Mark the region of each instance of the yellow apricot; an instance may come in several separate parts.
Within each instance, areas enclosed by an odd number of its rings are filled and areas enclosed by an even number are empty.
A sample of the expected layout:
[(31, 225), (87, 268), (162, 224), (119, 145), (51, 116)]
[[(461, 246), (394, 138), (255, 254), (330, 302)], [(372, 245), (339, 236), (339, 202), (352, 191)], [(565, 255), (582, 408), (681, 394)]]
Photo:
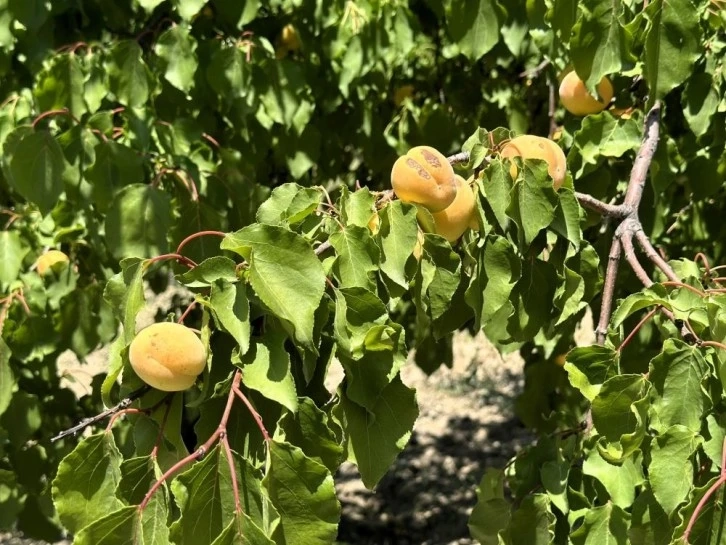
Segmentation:
[(395, 89), (393, 99), (394, 104), (398, 107), (400, 107), (406, 99), (412, 96), (414, 91), (414, 86), (409, 84), (410, 85), (404, 85)]
[(301, 41), (297, 30), (293, 24), (288, 24), (284, 26), (281, 32), (280, 39), (282, 46), (289, 51), (297, 51), (301, 46)]
[(469, 183), (460, 176), (456, 175), (455, 180), (457, 191), (454, 201), (443, 211), (432, 214), (434, 220), (436, 233), (443, 236), (450, 242), (454, 242), (459, 239), (468, 228), (475, 217), (476, 203), (476, 199)]
[[(566, 159), (563, 151), (557, 144), (547, 138), (531, 135), (521, 135), (511, 140), (502, 147), (500, 154), (502, 158), (506, 158), (521, 157), (525, 159), (538, 159), (546, 161), (548, 165), (548, 172), (554, 181), (553, 186), (556, 191), (562, 184), (566, 175)], [(517, 176), (517, 166), (512, 162), (510, 169), (510, 173), (513, 179)]]
[(554, 363), (559, 366), (561, 367), (565, 365), (566, 359), (566, 354), (560, 354), (554, 358)]
[(589, 93), (584, 83), (573, 69), (562, 80), (559, 89), (559, 93), (560, 99), (564, 107), (571, 113), (578, 116), (584, 116), (600, 112), (605, 108), (612, 98), (614, 93), (612, 84), (607, 77), (603, 77), (597, 87), (597, 91), (602, 101), (600, 101)]
[(46, 274), (47, 271), (55, 264), (61, 262), (69, 262), (69, 257), (64, 252), (57, 250), (50, 250), (39, 256), (35, 263), (37, 271), (41, 276)]
[(453, 168), (443, 154), (431, 147), (425, 146), (419, 146), (411, 149), (406, 155), (399, 157), (392, 168), (391, 177), (391, 182), (394, 192), (401, 201), (423, 205), (433, 213), (442, 211), (452, 203), (456, 195), (456, 187)]
[(158, 322), (140, 331), (131, 343), (129, 350), (130, 364), (138, 376), (145, 382), (158, 390), (167, 391), (181, 391), (190, 388), (206, 365), (206, 349), (194, 331), (181, 324), (169, 322)]

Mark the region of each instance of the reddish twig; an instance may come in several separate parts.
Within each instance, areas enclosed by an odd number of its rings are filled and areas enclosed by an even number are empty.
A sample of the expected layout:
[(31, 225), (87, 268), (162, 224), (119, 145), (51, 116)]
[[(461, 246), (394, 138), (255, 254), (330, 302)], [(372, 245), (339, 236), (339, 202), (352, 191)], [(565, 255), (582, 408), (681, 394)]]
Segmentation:
[(144, 497), (138, 508), (140, 512), (144, 510), (156, 491), (173, 475), (187, 465), (195, 461), (201, 460), (208, 452), (214, 443), (224, 434), (226, 434), (226, 429), (229, 418), (235, 397), (235, 391), (238, 387), (241, 377), (240, 371), (237, 371), (234, 376), (231, 388), (228, 397), (226, 406), (219, 425), (213, 434), (196, 451), (181, 459), (166, 471), (162, 475), (151, 487)]
[(192, 301), (181, 315), (177, 321), (177, 323), (182, 324), (188, 315), (194, 308), (196, 305), (196, 301)]
[(136, 408), (125, 408), (113, 414), (109, 420), (105, 430), (107, 433), (111, 431), (114, 423), (122, 416), (128, 414), (146, 414), (146, 411)]
[(202, 133), (202, 138), (203, 138), (214, 145), (217, 149), (220, 149), (221, 147), (220, 143), (213, 137), (210, 135), (206, 133)]
[(670, 287), (674, 287), (683, 288), (688, 290), (692, 292), (701, 297), (704, 297), (706, 294), (700, 290), (694, 287), (679, 281), (666, 281), (661, 283), (663, 286)]
[(617, 351), (620, 352), (624, 349), (645, 323), (647, 323), (653, 316), (661, 307), (660, 306), (656, 306), (644, 316), (617, 348)]
[(157, 455), (159, 447), (163, 439), (164, 431), (168, 417), (170, 413), (171, 409), (171, 401), (168, 397), (166, 400), (166, 405), (164, 413), (154, 445), (154, 446), (150, 454), (150, 458), (155, 458)]
[(706, 503), (710, 498), (726, 481), (726, 440), (725, 438), (722, 447), (722, 461), (720, 477), (706, 492), (698, 503), (691, 516), (682, 537), (685, 544), (689, 544), (689, 538), (695, 524)]
[(270, 439), (270, 436), (264, 425), (264, 423), (261, 417), (249, 400), (244, 394), (239, 387), (239, 382), (235, 385), (233, 385), (233, 391), (241, 400), (246, 406), (255, 420), (257, 425), (261, 432), (266, 443), (269, 443)]
[(61, 108), (47, 111), (40, 114), (36, 117), (32, 123), (32, 127), (35, 129), (38, 123), (44, 119), (49, 117), (61, 115), (67, 116), (77, 124), (80, 124), (80, 121), (73, 116), (67, 108)]
[(235, 510), (237, 514), (241, 514), (242, 511), (240, 499), (239, 489), (233, 455), (232, 451), (230, 447), (226, 432), (221, 435), (220, 440), (226, 456), (229, 468), (232, 484), (235, 506)]
[(167, 260), (175, 260), (185, 265), (191, 269), (198, 265), (192, 260), (180, 254), (176, 253), (169, 253), (167, 254), (163, 254), (146, 260), (145, 265), (146, 269), (155, 263)]
[(220, 231), (209, 230), (205, 231), (201, 231), (188, 236), (180, 242), (176, 250), (176, 254), (181, 254), (182, 250), (186, 244), (195, 239), (204, 236), (217, 236), (223, 239), (226, 235), (226, 233)]

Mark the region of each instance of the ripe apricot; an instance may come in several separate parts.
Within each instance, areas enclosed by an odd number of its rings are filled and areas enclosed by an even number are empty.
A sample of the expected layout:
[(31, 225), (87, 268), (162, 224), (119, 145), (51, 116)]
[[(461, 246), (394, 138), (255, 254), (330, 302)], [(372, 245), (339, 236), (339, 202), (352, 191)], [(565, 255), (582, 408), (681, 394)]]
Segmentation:
[(41, 276), (46, 274), (47, 271), (55, 264), (61, 262), (69, 262), (69, 257), (64, 252), (57, 250), (50, 250), (39, 256), (35, 263), (37, 271)]
[(443, 236), (450, 242), (456, 242), (470, 226), (473, 217), (475, 220), (476, 198), (468, 182), (464, 180), (461, 176), (455, 175), (455, 181), (457, 188), (456, 196), (452, 203), (443, 211), (432, 214), (435, 224), (435, 229), (436, 233)]
[(427, 146), (419, 146), (411, 149), (406, 155), (399, 157), (392, 168), (391, 177), (391, 182), (394, 192), (401, 201), (423, 205), (433, 213), (442, 211), (452, 203), (456, 195), (456, 187), (453, 168), (442, 154), (434, 148)]
[(590, 95), (584, 83), (573, 69), (562, 80), (560, 84), (559, 91), (560, 99), (564, 107), (571, 113), (578, 116), (584, 116), (600, 112), (605, 108), (612, 98), (614, 93), (612, 84), (607, 77), (603, 77), (597, 87), (597, 91), (602, 101)]
[(190, 388), (204, 369), (206, 364), (206, 351), (202, 342), (192, 330), (181, 324), (169, 322), (158, 322), (140, 331), (131, 343), (129, 350), (130, 364), (138, 376), (145, 382), (158, 390), (167, 391), (181, 391)]
[[(501, 157), (506, 158), (521, 157), (525, 159), (538, 159), (546, 161), (548, 165), (548, 172), (554, 181), (553, 186), (556, 191), (561, 186), (566, 176), (566, 159), (563, 151), (557, 144), (547, 138), (531, 135), (521, 135), (511, 140), (503, 146), (500, 153)], [(512, 163), (510, 170), (511, 178), (516, 178), (518, 172), (516, 164)]]

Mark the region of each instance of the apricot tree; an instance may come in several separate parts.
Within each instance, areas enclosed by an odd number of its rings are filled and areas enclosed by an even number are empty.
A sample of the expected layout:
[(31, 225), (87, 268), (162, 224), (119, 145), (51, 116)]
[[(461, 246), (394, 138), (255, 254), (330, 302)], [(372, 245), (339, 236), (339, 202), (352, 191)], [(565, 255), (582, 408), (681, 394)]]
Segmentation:
[[(721, 543), (726, 443), (725, 369), (726, 303), (724, 216), (726, 85), (723, 73), (726, 20), (719, 1), (487, 0), (408, 2), (175, 0), (81, 0), (74, 2), (0, 2), (0, 211), (5, 219), (0, 241), (0, 525), (46, 541), (69, 535), (76, 544), (310, 544), (335, 542), (340, 512), (333, 476), (343, 461), (356, 463), (365, 486), (374, 487), (409, 440), (418, 412), (415, 392), (399, 378), (409, 355), (427, 373), (452, 360), (451, 337), (455, 330), (482, 331), (502, 352), (519, 350), (526, 362), (524, 391), (516, 404), (517, 417), (539, 436), (502, 468), (484, 467), (469, 525), (473, 538), (484, 544)], [(84, 388), (71, 388), (57, 361), (62, 354), (85, 359), (103, 349), (105, 366)], [(144, 329), (139, 318), (152, 296), (172, 285), (181, 291)], [(575, 347), (574, 333), (589, 308), (596, 317), (596, 344)], [(333, 361), (341, 365), (345, 378), (330, 391), (325, 379)], [(569, 98), (599, 102), (596, 113), (568, 108)]]

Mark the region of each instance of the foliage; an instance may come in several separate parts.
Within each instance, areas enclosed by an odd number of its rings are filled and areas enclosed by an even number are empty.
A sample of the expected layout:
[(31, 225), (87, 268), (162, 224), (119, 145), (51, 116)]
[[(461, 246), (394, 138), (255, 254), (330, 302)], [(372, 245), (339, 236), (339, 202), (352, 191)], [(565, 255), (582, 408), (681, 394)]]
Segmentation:
[[(517, 0), (384, 1), (83, 0), (46, 3), (0, 0), (0, 204), (7, 219), (0, 240), (0, 524), (49, 541), (68, 531), (78, 544), (165, 543), (333, 543), (340, 514), (332, 477), (343, 460), (356, 462), (366, 487), (374, 487), (407, 443), (418, 413), (414, 391), (398, 375), (412, 349), (420, 366), (429, 372), (451, 358), (449, 336), (457, 329), (481, 330), (503, 351), (519, 350), (526, 358), (526, 387), (517, 407), (519, 418), (541, 435), (505, 468), (485, 470), (470, 521), (471, 534), (482, 543), (721, 543), (721, 502), (710, 496), (723, 481), (725, 309), (724, 280), (710, 264), (724, 262), (725, 83), (723, 73), (726, 21), (719, 1)], [(465, 152), (455, 168), (477, 178), (479, 232), (469, 231), (457, 244), (427, 232), (420, 258), (414, 256), (418, 235), (417, 209), (385, 192), (395, 157), (422, 143), (446, 153)], [(150, 290), (162, 292), (171, 281), (185, 287), (190, 296), (165, 311), (199, 331), (210, 353), (205, 371), (193, 389), (170, 395), (143, 387), (128, 363), (128, 350)], [(516, 159), (517, 177), (496, 152), (513, 133), (548, 134), (568, 152), (568, 177), (556, 192), (543, 161)], [(617, 92), (611, 109), (578, 119), (555, 107), (557, 77), (572, 66), (592, 92), (606, 74)], [(56, 360), (66, 350), (83, 359), (100, 347), (108, 347), (108, 368), (80, 400), (60, 379)], [(598, 345), (574, 348), (573, 333), (589, 307), (602, 316)], [(60, 433), (101, 412), (111, 406), (109, 426), (80, 437)], [(63, 250), (69, 257), (40, 275), (33, 263), (49, 248)], [(332, 361), (340, 362), (346, 376), (332, 397), (325, 386)], [(281, 44), (280, 32), (292, 22), (301, 47)], [(644, 269), (632, 249), (634, 240), (653, 263)], [(553, 361), (568, 351), (564, 370)]]

